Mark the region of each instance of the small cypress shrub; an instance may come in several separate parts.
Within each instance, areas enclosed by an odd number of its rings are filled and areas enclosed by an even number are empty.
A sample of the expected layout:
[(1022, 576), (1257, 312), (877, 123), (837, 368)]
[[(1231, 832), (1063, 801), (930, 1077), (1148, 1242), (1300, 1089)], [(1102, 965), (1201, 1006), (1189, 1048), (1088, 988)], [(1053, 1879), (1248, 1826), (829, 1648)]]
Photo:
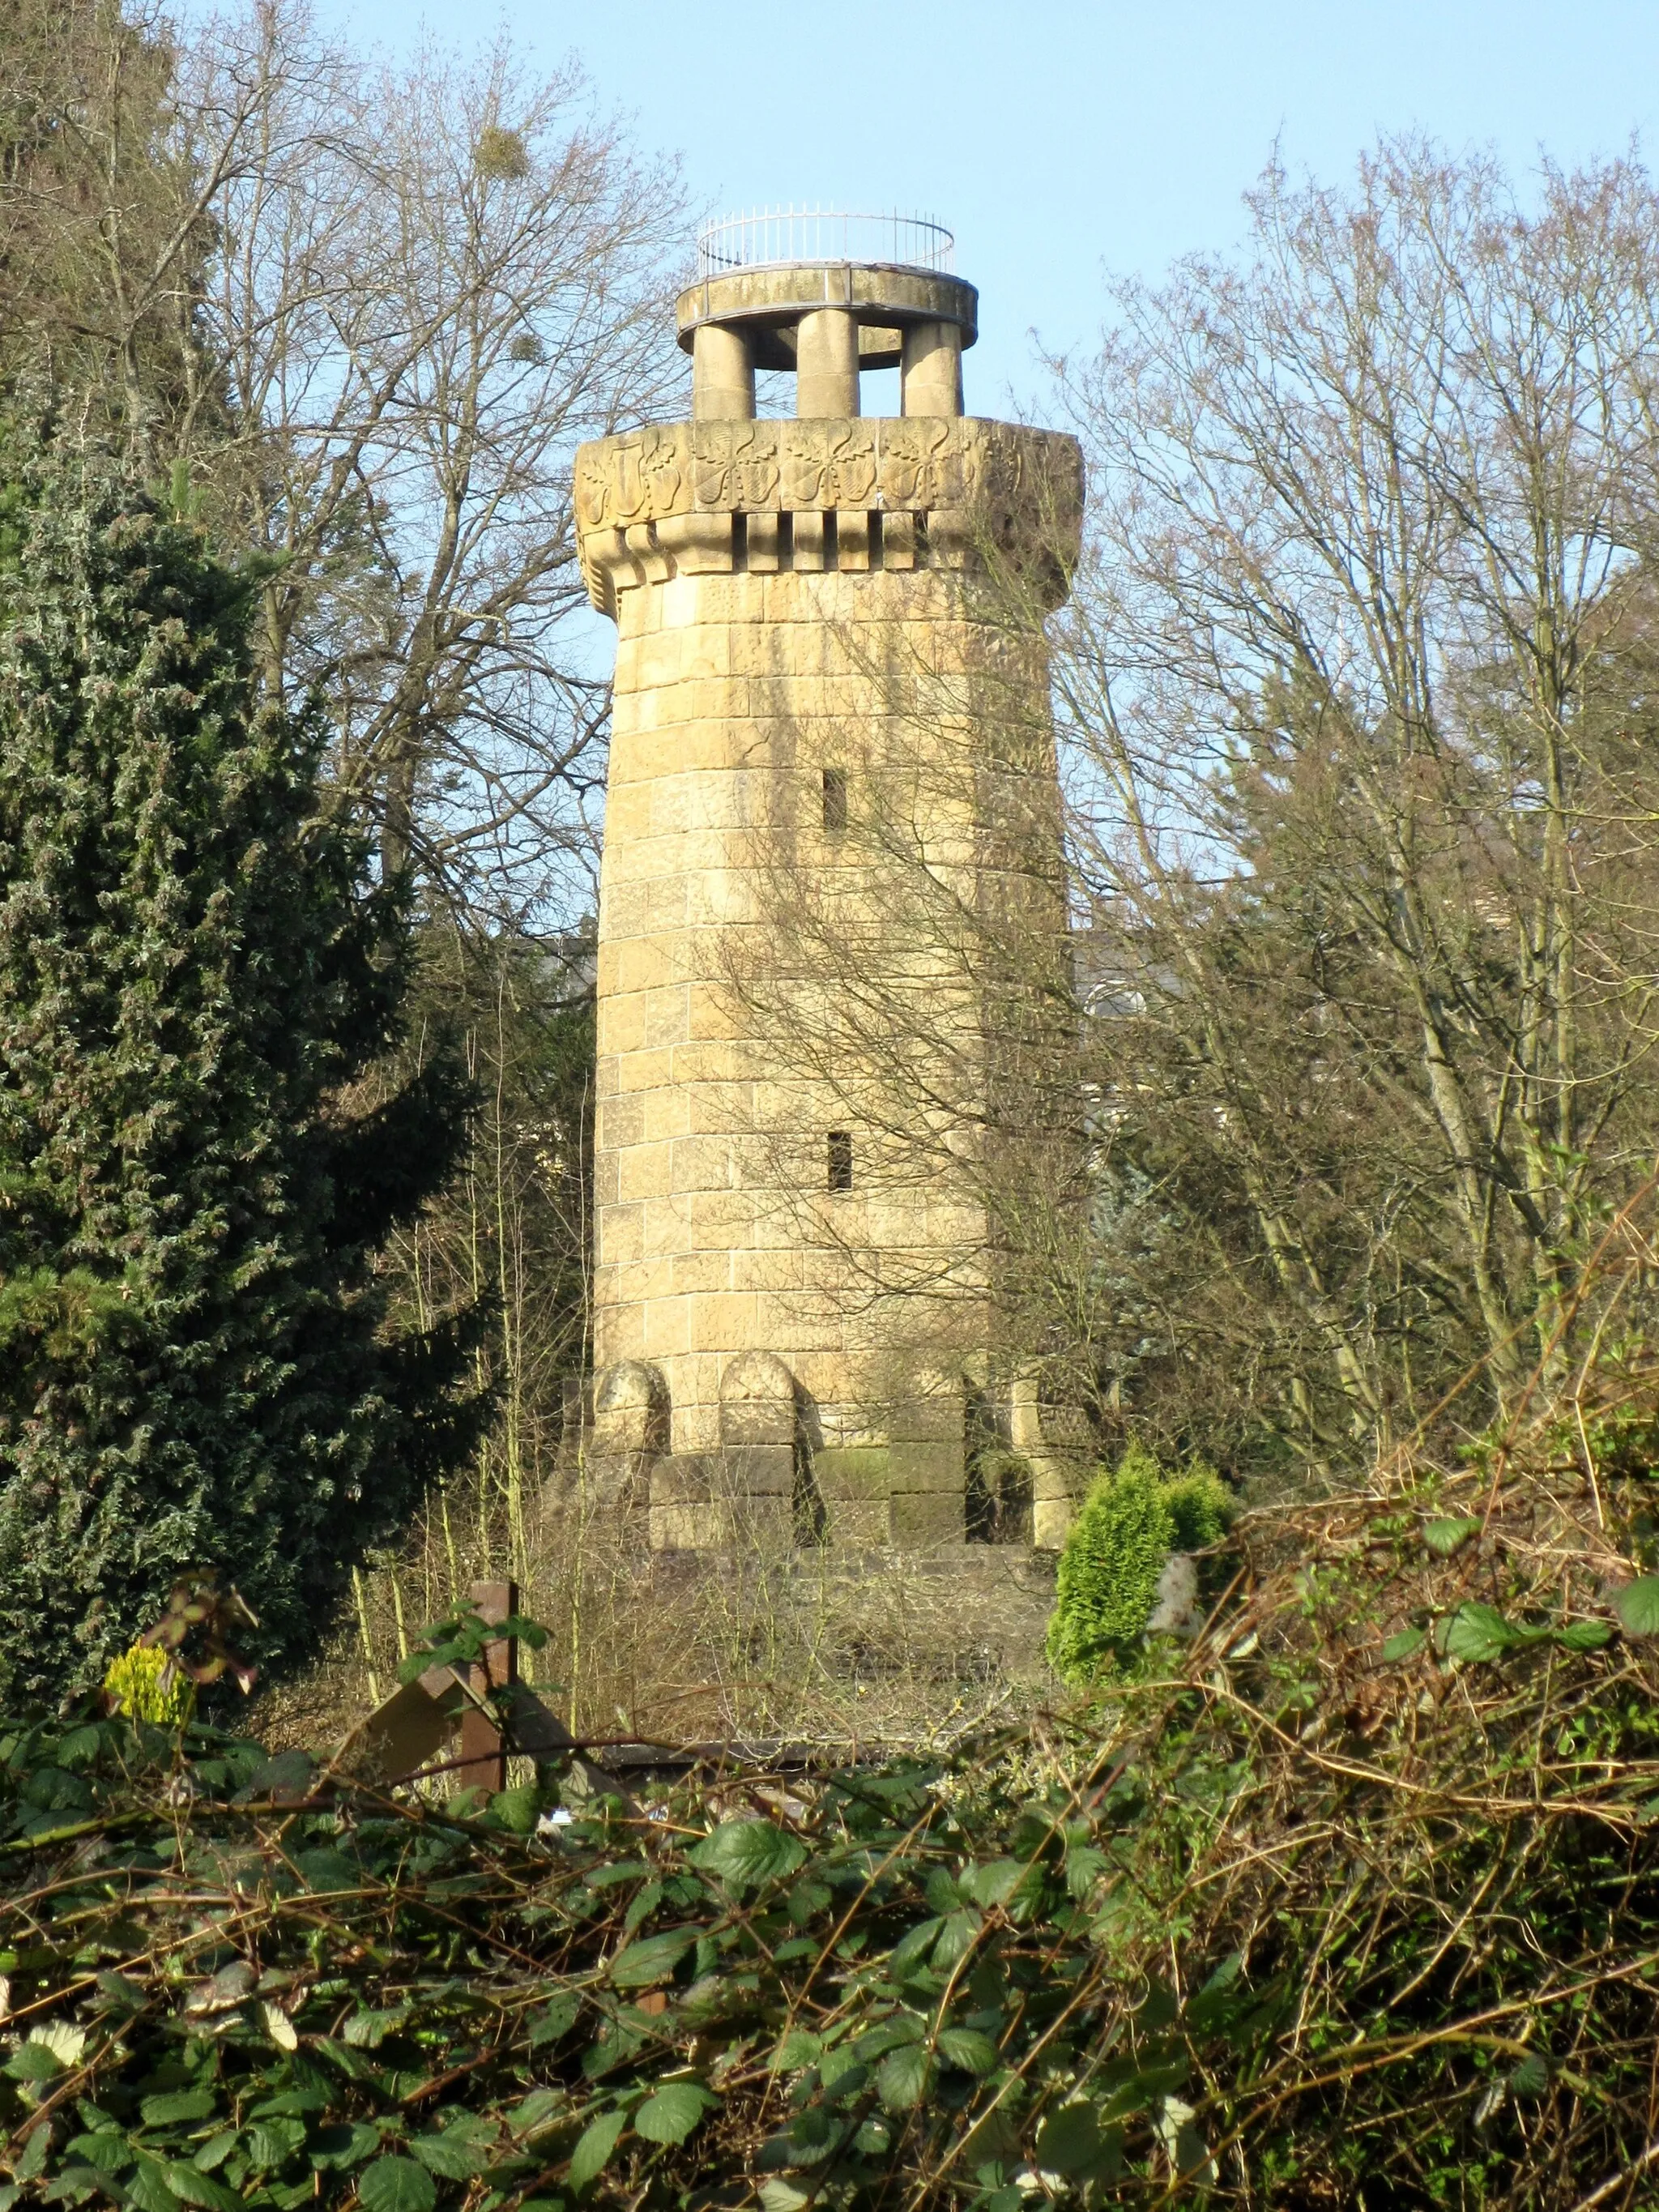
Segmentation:
[(1203, 1460), (1194, 1460), (1182, 1473), (1165, 1482), (1163, 1493), (1174, 1528), (1174, 1548), (1186, 1553), (1204, 1550), (1218, 1542), (1225, 1533), (1231, 1517), (1231, 1500), (1215, 1468)]
[(1146, 1630), (1170, 1553), (1206, 1548), (1224, 1534), (1231, 1511), (1227, 1492), (1212, 1468), (1198, 1461), (1176, 1478), (1167, 1477), (1153, 1454), (1133, 1442), (1115, 1469), (1098, 1473), (1068, 1534), (1058, 1568), (1056, 1602), (1047, 1637), (1047, 1656), (1058, 1674), (1081, 1687), (1117, 1662)]
[(167, 1653), (157, 1646), (137, 1643), (112, 1661), (104, 1678), (103, 1691), (112, 1710), (137, 1721), (165, 1727), (182, 1726), (191, 1717), (194, 1705), (194, 1685), (187, 1675), (172, 1665)]

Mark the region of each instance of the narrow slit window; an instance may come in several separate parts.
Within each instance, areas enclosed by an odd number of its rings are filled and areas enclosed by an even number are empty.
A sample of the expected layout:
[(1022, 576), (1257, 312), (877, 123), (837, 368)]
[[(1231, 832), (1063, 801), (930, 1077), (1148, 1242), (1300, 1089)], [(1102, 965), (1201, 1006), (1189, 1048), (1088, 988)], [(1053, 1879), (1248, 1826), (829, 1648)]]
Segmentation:
[(827, 1185), (831, 1193), (849, 1191), (853, 1185), (853, 1141), (851, 1133), (845, 1131), (830, 1131), (827, 1139)]
[(848, 772), (843, 767), (825, 767), (823, 771), (822, 809), (823, 830), (833, 834), (844, 832), (848, 826)]

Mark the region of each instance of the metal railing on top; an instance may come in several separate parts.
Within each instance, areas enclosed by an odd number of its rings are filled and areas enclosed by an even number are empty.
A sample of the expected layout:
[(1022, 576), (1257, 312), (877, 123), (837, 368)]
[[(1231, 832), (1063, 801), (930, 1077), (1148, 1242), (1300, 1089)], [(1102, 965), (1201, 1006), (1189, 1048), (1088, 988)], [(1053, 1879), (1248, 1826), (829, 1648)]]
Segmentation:
[(947, 275), (954, 269), (954, 237), (949, 230), (933, 219), (918, 215), (861, 213), (792, 207), (752, 210), (706, 222), (697, 234), (697, 275), (705, 278), (749, 267), (829, 261), (905, 267)]

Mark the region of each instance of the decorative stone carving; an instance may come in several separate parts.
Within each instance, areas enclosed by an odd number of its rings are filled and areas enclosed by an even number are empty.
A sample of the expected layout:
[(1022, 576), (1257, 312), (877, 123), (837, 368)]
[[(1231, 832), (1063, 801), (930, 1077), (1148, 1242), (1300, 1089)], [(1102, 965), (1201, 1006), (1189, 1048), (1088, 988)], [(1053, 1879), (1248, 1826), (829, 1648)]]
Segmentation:
[(693, 428), (692, 477), (696, 502), (699, 509), (721, 509), (733, 512), (775, 507), (778, 503), (779, 480), (778, 440), (779, 424), (774, 422), (704, 424)]
[(798, 421), (787, 426), (784, 477), (785, 507), (818, 508), (866, 507), (871, 503), (877, 483), (877, 423), (855, 417), (839, 421)]
[(953, 434), (954, 423), (948, 418), (924, 419), (910, 418), (882, 426), (886, 434), (882, 441), (878, 475), (879, 491), (884, 506), (915, 509), (961, 505), (964, 494), (961, 440)]
[[(705, 421), (660, 426), (584, 445), (576, 456), (574, 489), (580, 559), (591, 598), (602, 611), (615, 612), (615, 593), (681, 573), (700, 574), (733, 565), (730, 530), (686, 530), (680, 518), (881, 514), (927, 514), (930, 536), (946, 565), (958, 566), (976, 531), (989, 526), (1000, 542), (1012, 542), (1015, 517), (1027, 528), (1038, 518), (1046, 551), (1063, 568), (1075, 557), (1081, 507), (1080, 467), (1074, 441), (1060, 434), (973, 418), (847, 418), (756, 422)], [(895, 535), (906, 566), (914, 540), (908, 524)], [(854, 525), (848, 546), (861, 544), (861, 526)], [(856, 551), (846, 567), (866, 565)]]
[(890, 506), (915, 510), (955, 504), (980, 495), (1004, 501), (1047, 489), (1063, 496), (1063, 508), (1076, 520), (1080, 489), (1076, 442), (1063, 434), (976, 418), (844, 418), (703, 422), (664, 425), (587, 443), (578, 449), (575, 473), (576, 518), (582, 532), (656, 520), (674, 513)]

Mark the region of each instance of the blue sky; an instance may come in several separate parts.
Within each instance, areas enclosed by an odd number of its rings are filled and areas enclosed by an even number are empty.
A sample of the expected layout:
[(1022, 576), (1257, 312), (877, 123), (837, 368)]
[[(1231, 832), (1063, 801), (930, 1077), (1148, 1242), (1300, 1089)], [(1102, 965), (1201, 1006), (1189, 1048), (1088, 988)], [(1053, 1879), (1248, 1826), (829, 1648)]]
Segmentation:
[(1103, 267), (1154, 274), (1182, 252), (1221, 247), (1240, 234), (1240, 198), (1279, 142), (1291, 167), (1339, 180), (1378, 132), (1424, 128), (1452, 147), (1491, 146), (1520, 173), (1535, 167), (1541, 148), (1567, 164), (1653, 137), (1659, 111), (1659, 0), (1032, 0), (1023, 8), (1006, 0), (595, 0), (578, 9), (555, 1), (316, 0), (320, 21), (361, 42), (404, 47), (422, 27), (463, 47), (504, 26), (541, 58), (580, 57), (604, 103), (627, 114), (641, 143), (681, 156), (693, 204), (705, 213), (789, 201), (936, 212), (957, 234), (958, 270), (981, 287), (982, 338), (967, 363), (969, 407), (980, 413), (1041, 403), (1031, 332), (1058, 350), (1084, 343), (1101, 317)]

